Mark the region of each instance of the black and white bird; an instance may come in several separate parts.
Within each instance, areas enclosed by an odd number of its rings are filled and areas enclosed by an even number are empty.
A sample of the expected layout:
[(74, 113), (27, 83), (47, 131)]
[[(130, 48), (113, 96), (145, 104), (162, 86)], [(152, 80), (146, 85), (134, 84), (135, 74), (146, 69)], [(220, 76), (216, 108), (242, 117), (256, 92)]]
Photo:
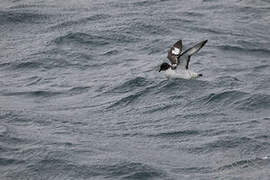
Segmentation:
[(207, 40), (205, 40), (186, 50), (182, 53), (182, 40), (179, 40), (172, 46), (168, 52), (168, 56), (167, 57), (169, 60), (171, 64), (169, 64), (165, 62), (160, 65), (160, 69), (159, 72), (163, 71), (165, 72), (165, 76), (169, 78), (178, 78), (189, 79), (196, 78), (202, 76), (202, 74), (194, 72), (189, 69), (189, 65), (190, 61), (192, 55), (199, 51), (207, 42)]

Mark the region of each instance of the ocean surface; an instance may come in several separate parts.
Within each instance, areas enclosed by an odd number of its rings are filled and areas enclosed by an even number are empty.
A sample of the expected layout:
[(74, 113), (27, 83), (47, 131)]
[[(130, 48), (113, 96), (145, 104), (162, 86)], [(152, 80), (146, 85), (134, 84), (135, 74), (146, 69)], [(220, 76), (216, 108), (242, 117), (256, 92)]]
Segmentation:
[[(189, 0), (68, 0), (1, 0), (0, 7), (0, 180), (149, 180), (217, 180), (270, 180), (270, 0)], [(208, 39), (208, 43), (195, 55), (191, 58), (190, 66), (193, 71), (202, 73), (203, 77), (194, 80), (172, 79), (167, 80), (163, 74), (158, 72), (160, 63), (167, 62), (167, 51), (178, 39), (182, 39), (185, 49), (202, 40)]]

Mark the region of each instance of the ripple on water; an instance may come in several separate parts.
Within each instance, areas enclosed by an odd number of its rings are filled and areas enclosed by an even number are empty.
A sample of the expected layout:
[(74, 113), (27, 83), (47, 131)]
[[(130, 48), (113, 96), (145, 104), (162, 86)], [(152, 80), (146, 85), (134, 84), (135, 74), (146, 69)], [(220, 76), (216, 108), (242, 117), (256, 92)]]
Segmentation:
[(112, 43), (128, 43), (135, 42), (139, 39), (137, 38), (135, 38), (127, 34), (121, 33), (117, 33), (119, 32), (114, 33), (102, 32), (93, 34), (89, 33), (77, 32), (72, 32), (74, 33), (69, 33), (65, 35), (55, 38), (55, 40), (53, 42), (58, 45), (71, 45), (75, 44), (82, 45), (87, 45), (88, 48), (95, 48), (102, 47), (106, 45), (108, 45)]
[(270, 95), (262, 94), (251, 94), (251, 95), (242, 99), (239, 99), (235, 101), (235, 105), (236, 105), (238, 109), (251, 111), (264, 110), (269, 110), (270, 104)]
[(201, 99), (202, 102), (206, 104), (212, 104), (225, 105), (230, 105), (234, 103), (238, 100), (248, 96), (250, 94), (240, 91), (234, 90), (230, 90), (228, 91), (224, 91), (220, 93), (212, 93)]
[(262, 157), (264, 158), (247, 159), (245, 159), (233, 162), (230, 164), (225, 165), (218, 168), (217, 171), (221, 171), (234, 169), (238, 168), (236, 169), (242, 169), (250, 167), (253, 168), (260, 168), (264, 166), (270, 165), (270, 159), (266, 158)]
[(42, 21), (43, 21), (47, 20), (49, 16), (44, 14), (37, 13), (29, 11), (15, 10), (11, 10), (13, 11), (0, 11), (0, 24), (4, 25), (5, 24), (13, 24), (11, 23), (19, 24), (19, 23), (23, 24), (27, 24), (42, 23)]
[(135, 77), (135, 78), (125, 81), (124, 83), (119, 85), (108, 91), (106, 92), (109, 93), (123, 93), (133, 91), (139, 88), (144, 87), (148, 84), (150, 83), (146, 78), (142, 77)]
[(220, 45), (216, 47), (224, 51), (227, 51), (239, 53), (245, 53), (251, 55), (252, 55), (252, 54), (257, 56), (258, 55), (264, 55), (269, 56), (270, 54), (270, 49), (262, 48), (247, 48), (240, 45)]
[(199, 146), (193, 147), (183, 148), (192, 153), (198, 154), (196, 153), (208, 153), (220, 151), (223, 152), (233, 149), (239, 149), (244, 153), (255, 152), (260, 149), (263, 148), (264, 148), (265, 144), (261, 142), (251, 138), (245, 137), (227, 137), (220, 139), (207, 143), (205, 143)]
[(111, 16), (107, 14), (95, 14), (90, 16), (81, 18), (76, 20), (71, 20), (62, 22), (55, 25), (49, 27), (48, 30), (57, 30), (66, 28), (70, 27), (77, 26), (84, 24), (84, 25), (88, 23), (90, 24), (94, 22), (96, 23), (98, 22), (102, 22), (108, 20)]
[[(78, 178), (88, 179), (89, 177), (117, 179), (120, 177), (124, 179), (166, 179), (166, 174), (163, 170), (153, 167), (149, 165), (135, 162), (126, 162), (112, 163), (92, 165), (78, 163), (74, 163), (70, 161), (53, 158), (48, 159), (44, 159), (36, 162), (31, 163), (27, 166), (26, 171), (22, 171), (14, 173), (15, 174), (9, 173), (9, 177), (27, 176), (31, 175), (31, 177), (35, 177), (39, 178), (41, 173), (42, 177), (48, 178), (52, 176), (62, 178), (72, 177), (77, 179)], [(67, 172), (64, 174), (60, 172)]]
[(55, 43), (59, 45), (63, 44), (74, 43), (84, 44), (96, 46), (103, 46), (109, 44), (108, 40), (105, 38), (101, 36), (88, 34), (86, 33), (78, 32), (74, 32), (76, 33), (69, 33), (65, 35), (58, 37), (54, 40)]
[(149, 137), (153, 137), (168, 138), (176, 138), (190, 136), (199, 135), (200, 133), (199, 131), (195, 130), (181, 130), (179, 131), (175, 131), (161, 132), (157, 134), (153, 134), (149, 135)]
[(4, 125), (0, 125), (0, 137), (2, 137), (8, 132), (8, 128)]

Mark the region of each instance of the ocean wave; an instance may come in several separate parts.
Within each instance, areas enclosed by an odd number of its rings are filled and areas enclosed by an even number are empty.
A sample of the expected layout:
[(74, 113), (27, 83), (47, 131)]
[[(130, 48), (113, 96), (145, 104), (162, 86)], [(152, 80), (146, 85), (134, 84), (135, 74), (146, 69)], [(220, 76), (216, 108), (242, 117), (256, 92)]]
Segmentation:
[(204, 13), (202, 13), (194, 11), (185, 11), (187, 12), (183, 12), (183, 16), (192, 17), (200, 17), (204, 16)]
[(89, 86), (81, 86), (77, 87), (74, 87), (68, 90), (65, 94), (67, 94), (71, 96), (80, 94), (87, 93), (91, 87)]
[(183, 87), (185, 87), (184, 84), (186, 80), (184, 79), (176, 79), (173, 81), (163, 80), (165, 81), (160, 82), (160, 87), (156, 90), (159, 92), (167, 93), (174, 92), (182, 90)]
[(181, 137), (190, 136), (199, 135), (200, 133), (199, 131), (195, 130), (178, 130), (180, 131), (175, 131), (161, 132), (157, 134), (152, 134), (147, 136), (152, 137), (168, 138), (177, 138)]
[[(126, 161), (115, 163), (99, 164), (101, 163), (95, 165), (78, 163), (66, 160), (67, 159), (52, 157), (47, 157), (47, 158), (35, 162), (35, 161), (28, 162), (27, 168), (22, 170), (15, 173), (8, 172), (9, 177), (29, 176), (30, 173), (32, 178), (40, 179), (41, 174), (43, 178), (58, 177), (61, 179), (72, 178), (78, 179), (82, 178), (83, 179), (96, 178), (117, 179), (121, 178), (122, 179), (161, 179), (166, 178), (167, 174), (163, 170), (155, 168), (149, 165), (135, 162), (130, 162)], [(66, 173), (60, 173), (64, 171)], [(40, 173), (35, 173), (37, 171)]]
[(45, 20), (49, 18), (49, 16), (45, 14), (41, 14), (32, 12), (31, 11), (27, 12), (23, 11), (17, 11), (11, 10), (13, 11), (0, 11), (0, 24), (9, 24), (14, 23), (18, 24), (19, 23), (26, 24), (37, 23), (37, 24), (41, 23)]
[(244, 151), (247, 153), (253, 151), (251, 152), (256, 152), (256, 150), (260, 149), (265, 146), (263, 143), (254, 139), (246, 137), (226, 137), (221, 139), (215, 140), (212, 142), (207, 143), (200, 145), (202, 146), (183, 148), (186, 150), (191, 153), (208, 153), (216, 151), (226, 151), (232, 149), (237, 149), (235, 148), (243, 149), (243, 153)]
[(90, 15), (92, 16), (82, 18), (75, 20), (65, 21), (49, 27), (48, 30), (57, 30), (69, 27), (76, 26), (83, 24), (95, 22), (96, 23), (100, 21), (104, 21), (111, 17), (110, 15), (106, 14), (96, 14), (94, 15)]
[(104, 53), (105, 56), (110, 56), (119, 54), (120, 51), (115, 49), (114, 50), (110, 50)]
[(0, 64), (0, 68), (8, 67), (12, 64), (9, 62), (1, 62)]
[(266, 158), (256, 158), (252, 159), (245, 159), (233, 162), (230, 164), (225, 165), (218, 168), (217, 171), (221, 171), (233, 169), (237, 168), (241, 169), (250, 167), (255, 168), (259, 168), (260, 170), (262, 166), (266, 166), (268, 164), (269, 166), (270, 162), (270, 159)]
[(158, 169), (155, 168), (145, 164), (133, 162), (125, 162), (117, 164), (111, 166), (109, 165), (105, 165), (103, 168), (102, 166), (99, 168), (102, 168), (104, 173), (112, 177), (122, 177), (125, 179), (138, 179), (142, 178), (147, 179), (160, 178), (165, 177), (165, 173), (162, 170)]
[[(2, 125), (0, 125), (0, 137), (3, 137), (6, 133), (7, 135), (8, 129), (6, 126)], [(0, 147), (0, 149), (1, 149), (1, 148)]]
[(173, 107), (175, 107), (175, 104), (171, 103), (159, 103), (161, 104), (156, 104), (149, 107), (145, 107), (143, 110), (143, 113), (148, 114), (152, 114), (156, 112), (160, 112), (165, 111)]
[(0, 166), (5, 166), (16, 165), (17, 167), (17, 165), (25, 163), (25, 161), (17, 159), (4, 157), (0, 157)]
[[(177, 91), (178, 89), (179, 93), (175, 95), (171, 93), (170, 98), (172, 100), (174, 100), (179, 99), (176, 104), (174, 105), (178, 105), (182, 104), (185, 108), (194, 107), (207, 108), (205, 109), (211, 108), (211, 110), (223, 108), (228, 109), (232, 109), (234, 110), (244, 108), (244, 106), (246, 106), (245, 102), (253, 95), (247, 92), (245, 92), (238, 90), (226, 90), (211, 92), (205, 93), (202, 96), (199, 94), (191, 100), (187, 100), (191, 98), (186, 96), (185, 95), (184, 100), (182, 94), (184, 94), (187, 92), (191, 92), (195, 91), (198, 94), (200, 89), (189, 89), (192, 87), (186, 87), (186, 83), (185, 86), (177, 88), (173, 92)], [(180, 99), (183, 99), (183, 103), (180, 103)], [(269, 100), (265, 100), (265, 104), (267, 104)], [(262, 102), (259, 98), (257, 103)], [(197, 114), (192, 114), (193, 117)], [(253, 102), (254, 105), (257, 102)], [(210, 85), (208, 88), (211, 87)]]
[(45, 98), (49, 97), (62, 96), (72, 96), (82, 94), (88, 92), (88, 91), (90, 87), (88, 86), (81, 86), (77, 87), (73, 87), (69, 89), (62, 90), (62, 91), (43, 90), (39, 90), (27, 91), (29, 90), (21, 91), (7, 92), (3, 92), (2, 95), (7, 96), (18, 96), (35, 97), (40, 97)]
[(151, 84), (150, 83), (146, 78), (142, 77), (136, 77), (127, 81), (122, 84), (121, 84), (106, 92), (107, 93), (124, 93), (133, 91), (141, 87), (145, 87), (147, 84)]
[(209, 167), (187, 167), (185, 168), (173, 168), (172, 171), (176, 173), (190, 174), (191, 173), (200, 173), (204, 174), (205, 173), (209, 173), (213, 172), (213, 168)]
[(80, 44), (84, 44), (88, 46), (88, 48), (93, 47), (91, 48), (96, 48), (100, 46), (103, 46), (108, 45), (112, 43), (129, 43), (138, 41), (138, 38), (132, 36), (127, 34), (121, 33), (111, 33), (103, 32), (105, 33), (100, 32), (99, 35), (94, 35), (86, 33), (78, 32), (74, 32), (76, 33), (70, 33), (66, 35), (58, 37), (53, 41), (55, 44), (60, 45)]
[(126, 107), (131, 104), (136, 102), (144, 93), (145, 92), (147, 91), (144, 90), (142, 91), (140, 91), (127, 96), (121, 98), (107, 107), (107, 109), (122, 108)]
[(48, 91), (42, 90), (38, 90), (34, 91), (25, 91), (11, 92), (1, 93), (5, 96), (28, 96), (32, 97), (30, 96), (35, 97), (50, 97), (62, 94), (61, 92)]
[(93, 67), (101, 65), (100, 62), (92, 61), (92, 56), (88, 54), (82, 53), (71, 53), (66, 50), (54, 49), (38, 52), (30, 55), (29, 54), (27, 58), (19, 59), (13, 62), (3, 64), (3, 67), (8, 68), (10, 68), (14, 70), (37, 69), (47, 70), (57, 68), (66, 68), (71, 67), (81, 69), (86, 69), (90, 67)]
[(140, 35), (145, 36), (150, 34), (153, 35), (163, 35), (167, 34), (170, 30), (165, 27), (155, 25), (150, 23), (140, 22), (136, 22), (132, 24), (124, 31), (130, 34), (136, 35), (136, 36)]
[[(189, 29), (192, 29), (194, 31), (202, 33), (202, 32), (207, 33), (209, 33), (219, 35), (229, 35), (237, 37), (243, 37), (243, 35), (239, 33), (230, 31), (229, 30), (225, 30), (221, 28), (213, 27), (215, 28), (210, 28), (198, 26), (193, 25), (195, 26), (189, 27)], [(219, 46), (220, 49), (223, 46)], [(225, 45), (224, 47), (226, 47)]]
[(206, 104), (216, 104), (220, 105), (225, 106), (233, 104), (238, 100), (243, 98), (249, 95), (249, 94), (244, 92), (233, 90), (229, 90), (231, 91), (226, 91), (219, 93), (212, 93), (208, 95), (207, 96), (200, 99), (200, 101)]
[(13, 69), (34, 69), (39, 68), (43, 65), (42, 64), (41, 62), (26, 61), (28, 62), (20, 62), (14, 63), (11, 65)]
[(160, 178), (165, 177), (165, 173), (162, 170), (158, 169), (155, 168), (145, 164), (133, 162), (123, 162), (111, 166), (109, 165), (105, 165), (104, 167), (100, 166), (100, 168), (102, 168), (104, 173), (112, 177), (122, 177), (125, 179), (141, 179), (139, 178), (147, 179)]
[(26, 79), (27, 83), (26, 81), (25, 86), (31, 86), (36, 85), (43, 80), (42, 79), (42, 78), (38, 76), (33, 76)]
[(262, 64), (264, 65), (259, 65), (252, 68), (254, 72), (257, 72), (255, 73), (259, 72), (263, 72), (268, 70), (270, 66), (270, 65), (266, 64)]
[(248, 97), (246, 97), (242, 99), (235, 101), (234, 103), (237, 107), (238, 109), (251, 111), (262, 110), (269, 110), (270, 104), (270, 95), (262, 94), (253, 94)]
[(73, 63), (73, 64), (64, 59), (54, 58), (40, 58), (39, 60), (38, 56), (36, 60), (33, 56), (32, 58), (30, 58), (26, 61), (18, 61), (14, 63), (12, 63), (9, 67), (16, 70), (23, 69), (21, 70), (28, 69), (45, 69), (62, 68), (66, 68), (71, 66), (75, 66), (77, 65)]
[(58, 37), (53, 41), (57, 44), (73, 43), (88, 44), (88, 45), (91, 44), (101, 46), (109, 44), (108, 40), (105, 38), (101, 36), (92, 35), (85, 33), (78, 32), (74, 33), (70, 33), (66, 35)]
[[(18, 4), (20, 5), (15, 5), (8, 8), (11, 9), (32, 9), (35, 8), (44, 7), (46, 6), (44, 5), (40, 6), (42, 5), (32, 4)], [(50, 7), (51, 6), (47, 6), (45, 7)]]
[(144, 1), (134, 2), (133, 1), (132, 6), (137, 7), (144, 7), (154, 5), (159, 2), (163, 0), (158, 0), (160, 1), (156, 0), (155, 1), (151, 0), (142, 0)]
[(155, 88), (157, 85), (152, 82), (154, 81), (150, 81), (143, 77), (135, 77), (135, 78), (128, 80), (125, 82), (121, 84), (116, 86), (109, 90), (103, 93), (102, 95), (119, 95), (120, 97), (115, 101), (111, 103), (112, 104), (108, 106), (108, 109), (119, 107), (127, 107), (127, 105), (134, 103), (138, 100), (142, 98), (142, 97), (146, 97), (151, 91), (151, 89)]
[(262, 48), (256, 48), (244, 47), (240, 45), (217, 45), (219, 46), (215, 46), (219, 49), (224, 50), (222, 51), (227, 51), (243, 53), (247, 53), (251, 55), (252, 54), (256, 53), (257, 56), (257, 54), (264, 55), (270, 55), (270, 49)]
[[(237, 77), (232, 76), (228, 75), (224, 75), (226, 76), (221, 76), (216, 78), (213, 84), (215, 88), (216, 87), (226, 87), (231, 89), (226, 91), (236, 91), (232, 89), (237, 89), (243, 85), (244, 83), (245, 82)], [(226, 72), (229, 71), (235, 71), (240, 72), (238, 71), (243, 71), (246, 69), (229, 69), (229, 68), (225, 70)]]

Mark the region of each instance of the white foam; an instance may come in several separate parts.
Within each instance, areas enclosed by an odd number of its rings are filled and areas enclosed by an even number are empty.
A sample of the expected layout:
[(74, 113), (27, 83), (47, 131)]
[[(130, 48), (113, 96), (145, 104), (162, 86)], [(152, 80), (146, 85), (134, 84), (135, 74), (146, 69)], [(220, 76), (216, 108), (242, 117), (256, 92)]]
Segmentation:
[(264, 160), (269, 159), (269, 156), (266, 156), (262, 158)]

